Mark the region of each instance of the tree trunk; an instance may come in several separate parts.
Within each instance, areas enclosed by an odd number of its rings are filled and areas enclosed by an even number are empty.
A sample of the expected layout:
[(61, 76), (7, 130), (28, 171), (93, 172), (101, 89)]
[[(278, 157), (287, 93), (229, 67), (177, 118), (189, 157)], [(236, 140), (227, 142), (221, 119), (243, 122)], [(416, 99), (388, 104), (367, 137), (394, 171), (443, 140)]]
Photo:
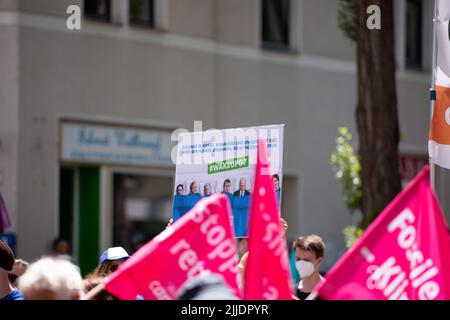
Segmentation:
[[(362, 205), (363, 217), (360, 226), (365, 229), (401, 190), (401, 184), (398, 155), (399, 132), (395, 74), (396, 70), (394, 52), (394, 31), (393, 0), (357, 0), (357, 52), (358, 96), (356, 116), (359, 139), (359, 151), (361, 166), (363, 197)], [(366, 12), (369, 5), (378, 5), (381, 9), (381, 30), (369, 30), (365, 24), (369, 16)]]

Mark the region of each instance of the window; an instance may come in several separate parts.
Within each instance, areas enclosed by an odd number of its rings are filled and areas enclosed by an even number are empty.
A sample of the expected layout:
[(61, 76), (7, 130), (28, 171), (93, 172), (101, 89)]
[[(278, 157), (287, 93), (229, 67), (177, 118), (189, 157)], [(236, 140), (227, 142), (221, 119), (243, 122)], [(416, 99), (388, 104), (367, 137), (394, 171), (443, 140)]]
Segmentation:
[(422, 0), (407, 0), (406, 17), (406, 65), (408, 68), (421, 69), (422, 67)]
[(90, 18), (108, 21), (110, 21), (111, 13), (111, 1), (109, 0), (85, 0), (84, 3), (84, 12), (85, 16)]
[(278, 49), (285, 50), (289, 49), (290, 42), (289, 40), (290, 32), (289, 28), (290, 22), (290, 0), (262, 0), (262, 44), (264, 48)]
[(112, 237), (114, 246), (121, 246), (125, 248), (129, 254), (134, 253), (163, 230), (172, 216), (172, 194), (174, 183), (173, 177), (120, 173), (114, 173), (113, 178), (113, 214)]
[(130, 23), (135, 24), (153, 27), (155, 26), (154, 11), (154, 0), (130, 0), (129, 9), (129, 15)]

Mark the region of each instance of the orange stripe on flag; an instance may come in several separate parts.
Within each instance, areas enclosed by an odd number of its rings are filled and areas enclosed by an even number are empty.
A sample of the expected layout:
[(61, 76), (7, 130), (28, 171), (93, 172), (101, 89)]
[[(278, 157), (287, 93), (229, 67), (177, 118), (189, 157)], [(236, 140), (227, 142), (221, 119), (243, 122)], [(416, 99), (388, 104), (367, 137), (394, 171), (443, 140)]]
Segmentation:
[(437, 94), (437, 99), (435, 105), (433, 116), (430, 129), (429, 139), (438, 143), (443, 144), (450, 145), (450, 88), (440, 86), (436, 86)]

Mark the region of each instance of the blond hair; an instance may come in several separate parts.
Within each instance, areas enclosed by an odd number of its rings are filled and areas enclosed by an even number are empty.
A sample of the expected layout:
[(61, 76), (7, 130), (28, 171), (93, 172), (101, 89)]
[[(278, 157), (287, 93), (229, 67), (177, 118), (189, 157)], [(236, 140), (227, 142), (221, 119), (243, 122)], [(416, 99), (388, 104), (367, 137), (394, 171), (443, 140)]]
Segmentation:
[(55, 300), (73, 300), (80, 299), (83, 295), (83, 281), (78, 267), (67, 260), (55, 257), (44, 257), (31, 264), (27, 269), (27, 270), (18, 280), (19, 289), (23, 292), (26, 298), (28, 293), (39, 293), (48, 292), (52, 293)]

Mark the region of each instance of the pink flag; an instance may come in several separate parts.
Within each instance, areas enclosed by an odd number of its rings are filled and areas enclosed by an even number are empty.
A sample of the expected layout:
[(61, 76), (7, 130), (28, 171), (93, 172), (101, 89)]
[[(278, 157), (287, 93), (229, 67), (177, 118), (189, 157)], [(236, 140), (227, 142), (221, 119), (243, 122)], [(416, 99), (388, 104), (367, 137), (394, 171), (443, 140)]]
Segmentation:
[(438, 202), (430, 186), (429, 177), (429, 167), (427, 166), (416, 177), (405, 190), (398, 195), (369, 227), (363, 235), (355, 244), (338, 262), (327, 275), (324, 282), (315, 290), (321, 298), (328, 299), (348, 300), (352, 299), (367, 300), (371, 299), (378, 300), (437, 300), (450, 299), (450, 243), (446, 224)]
[(291, 281), (289, 267), (289, 259), (287, 253), (286, 242), (279, 223), (280, 215), (278, 210), (277, 199), (273, 189), (270, 173), (270, 166), (266, 146), (263, 140), (260, 140), (258, 147), (258, 158), (256, 168), (254, 188), (251, 203), (248, 242), (249, 253), (245, 271), (244, 298), (250, 300), (288, 300), (292, 299)]
[(231, 216), (228, 198), (220, 193), (199, 201), (194, 208), (182, 217), (172, 226), (167, 229), (143, 247), (124, 263), (110, 277), (105, 286), (109, 292), (121, 299), (128, 300), (134, 300), (137, 295), (141, 295), (147, 300), (175, 300), (185, 281), (204, 272), (208, 272), (221, 274), (228, 285), (235, 295), (240, 296), (237, 284), (238, 270), (238, 255), (232, 227)]

